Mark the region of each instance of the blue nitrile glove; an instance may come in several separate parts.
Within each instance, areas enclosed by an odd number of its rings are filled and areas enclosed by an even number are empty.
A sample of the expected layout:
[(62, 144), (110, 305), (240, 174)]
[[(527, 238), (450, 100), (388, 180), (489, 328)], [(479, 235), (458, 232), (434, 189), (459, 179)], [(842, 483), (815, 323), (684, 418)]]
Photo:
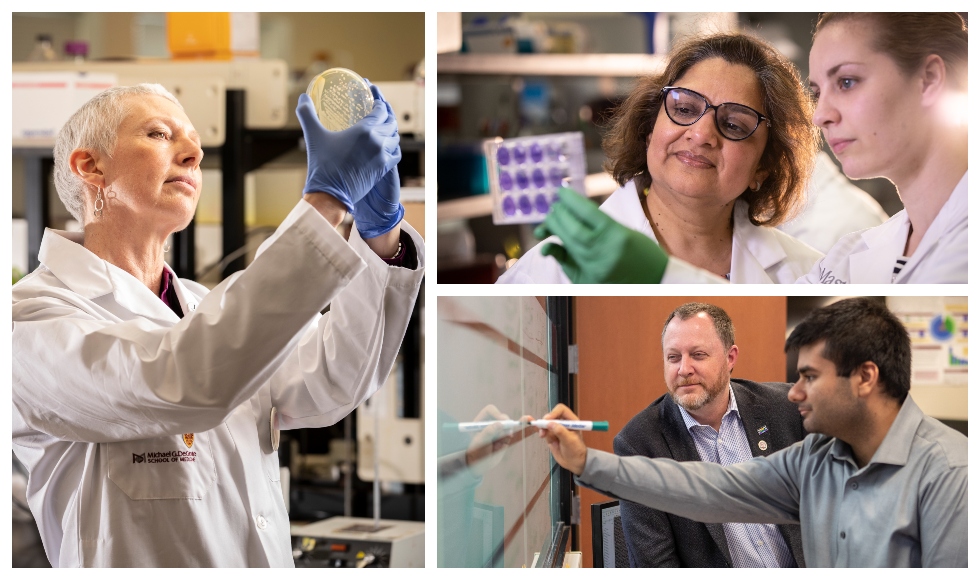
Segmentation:
[(351, 127), (342, 131), (330, 131), (324, 128), (318, 118), (311, 99), (305, 93), (300, 96), (296, 112), (303, 130), (307, 149), (308, 171), (304, 193), (327, 193), (344, 203), (348, 211), (353, 211), (354, 205), (387, 173), (401, 160), (401, 153), (395, 115), (376, 87), (372, 85), (371, 89), (375, 99), (374, 107), (370, 113)]
[(364, 239), (375, 238), (388, 232), (397, 226), (403, 218), (405, 211), (400, 201), (400, 181), (397, 166), (390, 170), (365, 196), (354, 205), (353, 218), (358, 230)]
[(552, 256), (559, 262), (569, 279), (575, 283), (659, 283), (666, 268), (668, 256), (654, 241), (641, 233), (621, 225), (586, 198), (567, 188), (561, 188), (558, 192), (560, 201), (554, 204), (544, 222), (535, 229), (535, 235), (541, 239), (555, 234), (564, 245), (547, 244), (541, 249), (542, 254)]

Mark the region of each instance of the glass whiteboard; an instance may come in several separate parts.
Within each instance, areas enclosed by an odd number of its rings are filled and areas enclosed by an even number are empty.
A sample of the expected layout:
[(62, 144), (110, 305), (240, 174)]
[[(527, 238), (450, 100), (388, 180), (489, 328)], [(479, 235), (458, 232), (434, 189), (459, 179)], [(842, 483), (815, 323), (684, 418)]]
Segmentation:
[(438, 566), (443, 567), (531, 567), (534, 555), (549, 540), (558, 509), (557, 474), (546, 445), (537, 437), (536, 429), (505, 428), (500, 424), (478, 431), (460, 432), (458, 423), (519, 419), (526, 414), (540, 418), (556, 403), (557, 378), (551, 354), (557, 347), (554, 326), (548, 316), (546, 299), (530, 297), (443, 297), (438, 298), (438, 527)]

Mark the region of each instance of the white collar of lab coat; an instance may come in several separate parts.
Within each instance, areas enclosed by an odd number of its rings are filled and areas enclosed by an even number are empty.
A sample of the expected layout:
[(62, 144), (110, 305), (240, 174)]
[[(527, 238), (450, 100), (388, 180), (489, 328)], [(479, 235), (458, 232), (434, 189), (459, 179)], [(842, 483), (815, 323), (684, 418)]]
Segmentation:
[[(734, 219), (732, 271), (747, 271), (758, 270), (764, 274), (767, 269), (787, 258), (787, 254), (780, 243), (775, 229), (753, 225), (748, 216), (748, 204), (741, 200), (737, 200), (734, 209)], [(601, 209), (622, 224), (646, 235), (655, 241), (657, 240), (642, 208), (635, 184), (632, 180), (617, 190), (602, 204)]]
[(642, 233), (657, 243), (656, 237), (642, 207), (635, 183), (631, 180), (611, 194), (599, 208), (621, 224)]
[[(111, 293), (118, 304), (131, 312), (154, 319), (172, 322), (178, 321), (179, 317), (157, 296), (131, 274), (102, 259), (83, 246), (84, 234), (80, 232), (70, 232), (46, 229), (39, 252), (39, 259), (58, 279), (79, 296), (91, 300)], [(177, 277), (173, 275), (172, 280), (179, 297), (183, 294)], [(167, 265), (166, 270), (173, 274)]]
[[(865, 251), (855, 253), (851, 256), (849, 269), (853, 273), (863, 272), (873, 280), (880, 280), (894, 270), (895, 262), (904, 252), (910, 225), (907, 211), (903, 209), (880, 226), (865, 230), (860, 236), (867, 247)], [(941, 237), (952, 229), (956, 223), (968, 219), (968, 171), (960, 180), (928, 229), (916, 250), (903, 268), (903, 273), (908, 273), (924, 258), (939, 241)]]
[[(739, 199), (734, 206), (734, 225), (732, 259), (732, 278), (736, 278), (735, 271), (759, 269), (763, 271), (778, 264), (787, 258), (787, 254), (779, 241), (777, 229), (753, 225), (748, 215), (748, 204)], [(744, 247), (745, 251), (741, 251), (739, 246)]]

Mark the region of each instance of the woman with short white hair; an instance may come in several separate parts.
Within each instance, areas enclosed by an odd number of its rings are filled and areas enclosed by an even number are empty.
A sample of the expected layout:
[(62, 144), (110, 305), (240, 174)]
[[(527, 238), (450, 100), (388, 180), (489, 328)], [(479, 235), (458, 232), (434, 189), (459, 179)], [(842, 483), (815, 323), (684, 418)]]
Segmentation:
[[(416, 298), (424, 267), (422, 239), (403, 219), (396, 165), (401, 156), (395, 116), (374, 86), (375, 106), (369, 115), (346, 131), (332, 132), (321, 127), (309, 97), (302, 95), (297, 111), (308, 148), (308, 174), (303, 197), (248, 267), (210, 290), (192, 281), (178, 279), (163, 260), (166, 237), (190, 224), (200, 196), (202, 151), (199, 136), (177, 100), (158, 84), (111, 88), (81, 107), (60, 132), (55, 147), (55, 182), (66, 208), (84, 225), (84, 234), (46, 230), (39, 253), (40, 267), (15, 285), (12, 293), (13, 451), (29, 472), (27, 500), (38, 524), (48, 558), (54, 566), (292, 566), (289, 524), (279, 482), (278, 430), (329, 425), (341, 419), (381, 386), (393, 365)], [(348, 240), (335, 229), (349, 210), (355, 221)]]

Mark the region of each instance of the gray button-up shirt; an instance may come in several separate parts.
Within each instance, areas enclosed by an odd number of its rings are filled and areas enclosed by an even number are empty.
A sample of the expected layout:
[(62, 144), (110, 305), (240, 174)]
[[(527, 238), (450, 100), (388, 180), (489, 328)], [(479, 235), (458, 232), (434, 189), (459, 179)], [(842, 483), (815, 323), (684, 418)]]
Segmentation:
[(680, 462), (636, 456), (622, 457), (589, 448), (585, 469), (577, 482), (607, 495), (639, 503), (702, 522), (800, 523), (806, 564), (815, 567), (967, 567), (967, 511), (968, 472), (967, 437), (924, 415), (908, 396), (880, 447), (866, 466), (858, 469), (849, 445), (826, 435), (812, 434), (799, 443), (768, 456), (728, 466), (704, 462)]

